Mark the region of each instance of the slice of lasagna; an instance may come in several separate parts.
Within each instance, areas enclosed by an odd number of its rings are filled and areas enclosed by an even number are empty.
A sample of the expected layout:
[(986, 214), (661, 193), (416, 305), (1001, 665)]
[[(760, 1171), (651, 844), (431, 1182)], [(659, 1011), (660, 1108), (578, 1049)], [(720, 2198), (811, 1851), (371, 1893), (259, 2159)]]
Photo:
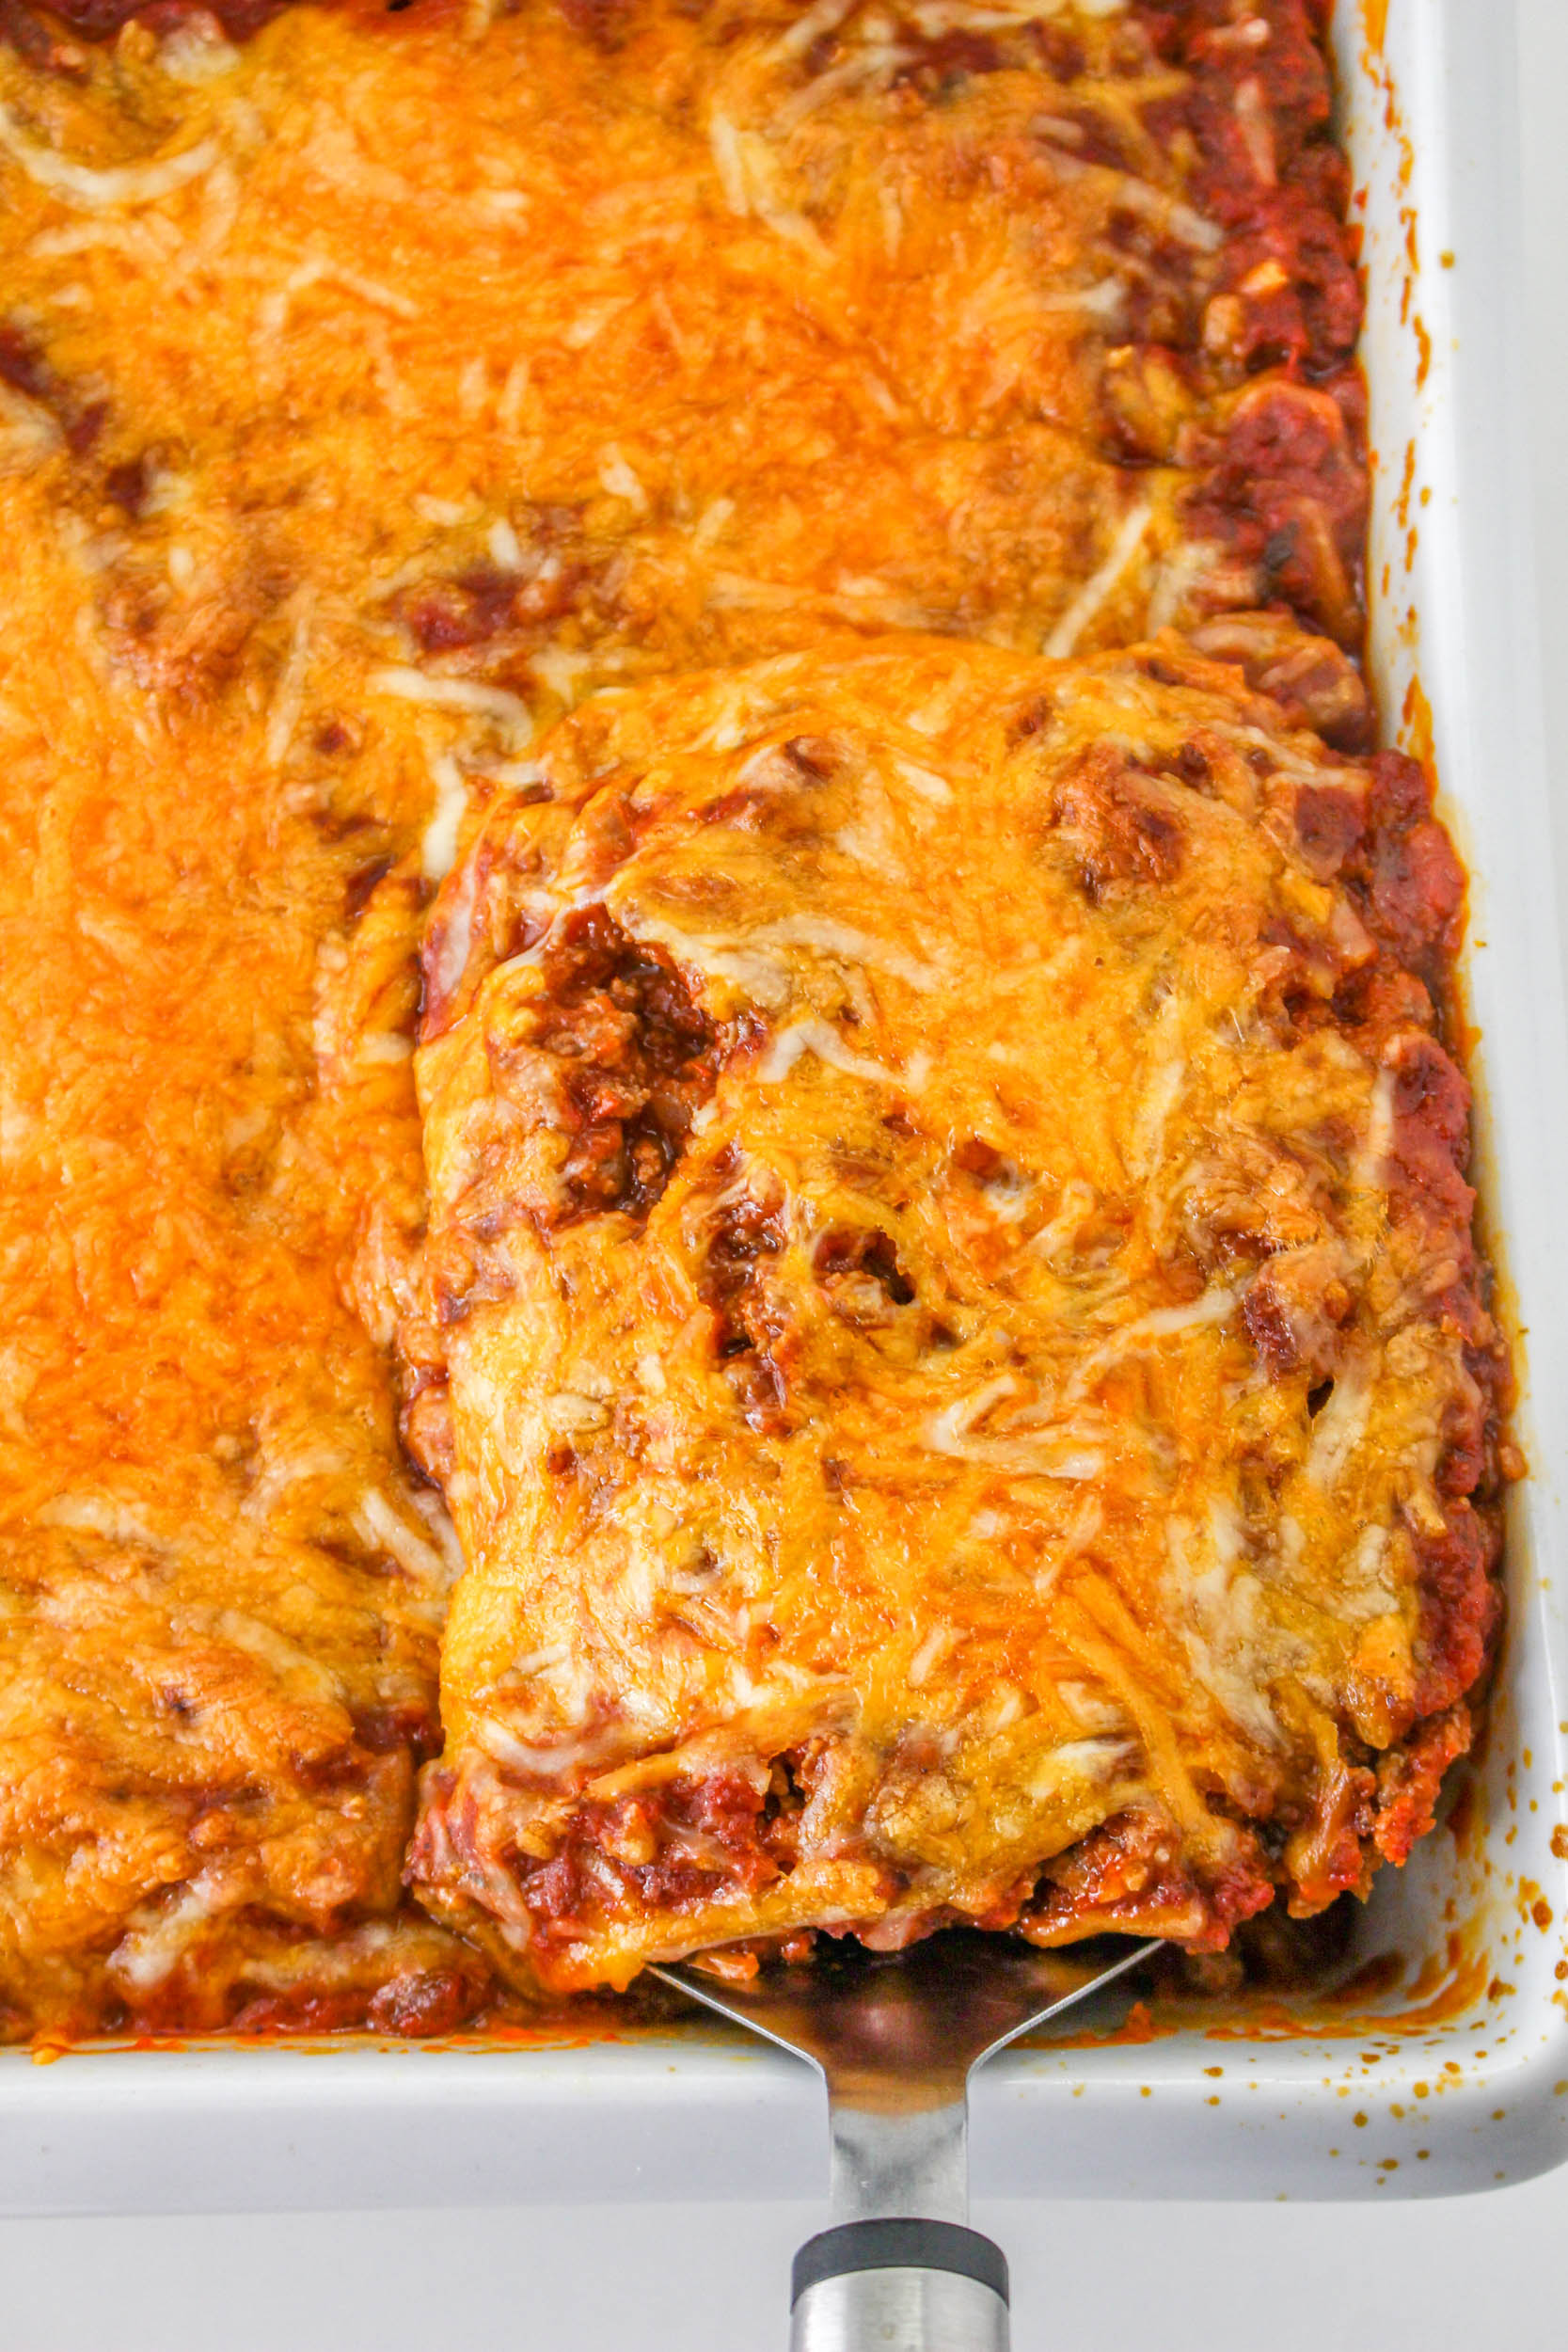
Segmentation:
[(1117, 1927), (1212, 1947), (1279, 1891), (1308, 1912), (1404, 1854), (1469, 1726), (1465, 1705), (1492, 1627), (1492, 1410), (1500, 1360), (1470, 1234), (1465, 1085), (1437, 1034), (1463, 882), (1418, 769), (1398, 754), (1348, 762), (1179, 641), (1072, 665), (914, 637), (809, 653), (596, 698), (554, 732), (529, 793), (499, 791), (429, 918), (418, 1071), (431, 1203), (421, 1312), (404, 1330), (466, 1556), (443, 1652), (444, 1756), (426, 1770), (413, 1883), (521, 1985), (623, 1984), (651, 1959), (824, 1928), (887, 1948), (956, 1919), (1057, 1941)]

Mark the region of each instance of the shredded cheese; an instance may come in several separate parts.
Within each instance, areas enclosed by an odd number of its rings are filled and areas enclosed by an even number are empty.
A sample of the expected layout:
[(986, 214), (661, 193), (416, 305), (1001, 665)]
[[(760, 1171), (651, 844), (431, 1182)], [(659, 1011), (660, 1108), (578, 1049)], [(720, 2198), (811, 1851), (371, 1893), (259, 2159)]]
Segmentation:
[(26, 135), (10, 106), (0, 101), (0, 147), (36, 185), (87, 209), (119, 209), (153, 204), (209, 173), (219, 157), (215, 142), (206, 138), (171, 156), (140, 166), (97, 168), (72, 162)]

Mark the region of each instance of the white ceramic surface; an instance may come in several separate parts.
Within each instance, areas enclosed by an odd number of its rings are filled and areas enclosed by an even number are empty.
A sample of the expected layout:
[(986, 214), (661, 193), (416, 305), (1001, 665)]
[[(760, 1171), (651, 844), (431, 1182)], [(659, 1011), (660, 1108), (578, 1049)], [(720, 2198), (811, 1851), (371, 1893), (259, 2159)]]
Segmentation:
[[(1373, 654), (1386, 710), (1397, 718), (1413, 670), (1428, 696), (1448, 808), (1474, 874), (1471, 1005), (1482, 1036), (1486, 1195), (1528, 1338), (1521, 1434), (1537, 1473), (1519, 1494), (1511, 1536), (1511, 1631), (1480, 1795), (1483, 1850), (1434, 1836), (1404, 1874), (1386, 1873), (1360, 1925), (1359, 1957), (1397, 1951), (1412, 1977), (1462, 1928), (1490, 1992), (1431, 2026), (1414, 2026), (1397, 1988), (1348, 2032), (1286, 2040), (1176, 2036), (1140, 2046), (1014, 2053), (989, 2072), (975, 2096), (975, 2185), (980, 2197), (1449, 2194), (1541, 2171), (1568, 2153), (1568, 2025), (1560, 1980), (1568, 1869), (1549, 1845), (1562, 1818), (1568, 1683), (1563, 1494), (1545, 1414), (1564, 1390), (1568, 1242), (1557, 1230), (1558, 1174), (1568, 1163), (1568, 1027), (1538, 705), (1524, 423), (1512, 0), (1393, 0), (1384, 57), (1363, 57), (1356, 0), (1339, 0), (1338, 28), (1349, 143), (1366, 201), (1376, 483)], [(0, 2208), (13, 2213), (190, 2212), (621, 2199), (806, 2197), (818, 2191), (826, 2164), (818, 2098), (805, 2071), (763, 2050), (685, 2036), (540, 2052), (376, 2047), (95, 2053), (40, 2068), (22, 2052), (0, 2056)], [(1398, 501), (1412, 442), (1417, 537), (1409, 559)], [(1419, 268), (1406, 302), (1406, 208), (1416, 213)], [(1432, 350), (1423, 385), (1418, 320)]]

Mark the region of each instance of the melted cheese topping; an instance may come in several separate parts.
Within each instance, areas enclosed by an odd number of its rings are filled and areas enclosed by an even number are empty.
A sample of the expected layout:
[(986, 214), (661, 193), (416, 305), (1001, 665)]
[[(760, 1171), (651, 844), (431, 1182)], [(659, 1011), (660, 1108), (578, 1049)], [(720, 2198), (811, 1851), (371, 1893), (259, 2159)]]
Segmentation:
[[(1418, 1714), (1422, 1530), (1446, 1525), (1438, 1456), (1473, 1388), (1449, 1301), (1453, 1230), (1390, 1203), (1388, 1077), (1424, 1028), (1348, 1025), (1331, 1002), (1379, 960), (1350, 884), (1326, 874), (1309, 821), (1321, 790), (1342, 795), (1347, 841), (1370, 823), (1366, 778), (1180, 648), (1062, 666), (917, 638), (596, 698), (540, 750), (547, 800), (496, 800), (433, 918), (429, 953), (442, 957), (447, 906), (464, 906), (462, 977), (427, 1009), (418, 1069), (432, 1205), (421, 1330), (440, 1329), (452, 1421), (447, 1478), (467, 1559), (443, 1652), (444, 1760), (431, 1769), (415, 1872), (421, 1891), (526, 1981), (623, 1981), (644, 1961), (752, 1933), (843, 1924), (883, 1945), (947, 1917), (1031, 1920), (1045, 1937), (1105, 1923), (1093, 1904), (1061, 1920), (1033, 1894), (1043, 1866), (1111, 1821), (1142, 1823), (1154, 1926), (1198, 1940), (1285, 1883), (1311, 1903), (1350, 1759), (1385, 1750)], [(869, 882), (853, 847), (871, 824), (902, 879)]]
[[(895, 39), (872, 8), (849, 8), (801, 46), (799, 10), (760, 0), (736, 21), (650, 0), (613, 12), (613, 47), (599, 53), (551, 6), (468, 28), (291, 9), (241, 53), (216, 42), (193, 77), (187, 35), (160, 46), (136, 24), (87, 79), (33, 75), (0, 51), (0, 132), (7, 297), (49, 372), (20, 403), (13, 464), (44, 468), (71, 508), (94, 638), (111, 666), (183, 698), (212, 691), (247, 647), (272, 697), (268, 757), (285, 763), (327, 677), (425, 709), (438, 737), (522, 739), (602, 669), (648, 672), (811, 641), (825, 626), (947, 628), (1063, 654), (1139, 635), (1151, 604), (1175, 622), (1280, 593), (1265, 568), (1183, 518), (1179, 443), (1212, 467), (1228, 424), (1273, 383), (1213, 356), (1143, 382), (1148, 319), (1198, 319), (1220, 295), (1222, 229), (1184, 199), (1192, 158), (1157, 125), (1190, 82), (1120, 27), (1119, 11), (915, 9)], [(1070, 25), (1071, 78), (1054, 81), (1030, 24)], [(1129, 442), (1129, 371), (1159, 430)]]
[[(453, 1551), (444, 1513), (404, 1463), (393, 1420), (436, 1460), (445, 1413), (434, 1347), (397, 1399), (382, 1349), (420, 1321), (408, 1254), (423, 1220), (410, 959), (428, 889), (455, 866), (428, 985), (450, 995), (468, 965), (479, 892), (464, 849), (493, 793), (536, 793), (542, 731), (598, 686), (814, 643), (825, 628), (962, 630), (1025, 651), (1114, 644), (1154, 620), (1229, 627), (1228, 652), (1304, 675), (1299, 636), (1244, 609), (1281, 596), (1354, 643), (1354, 405), (1297, 379), (1290, 331), (1255, 337), (1200, 143), (1170, 125), (1196, 96), (1228, 136), (1230, 51), (1175, 65), (1116, 4), (692, 8), (657, 0), (446, 13), (429, 1), (405, 14), (293, 8), (239, 48), (200, 14), (69, 55), (13, 8), (0, 48), (0, 812), (9, 850), (0, 892), (8, 989), (0, 1014), (0, 1502), (8, 1672), (0, 1704), (0, 2026), (224, 2023), (256, 1997), (473, 1975), (451, 1941), (395, 1914), (416, 1761), (436, 1736), (436, 1650)], [(956, 983), (939, 936), (887, 937), (866, 906), (909, 885), (909, 811), (957, 808), (942, 682), (835, 834), (854, 890), (747, 926), (731, 907), (650, 902), (639, 934), (788, 1017), (770, 1033), (781, 1113), (807, 1088), (915, 1086), (925, 1048), (872, 1045), (881, 991), (940, 1008)], [(1004, 1179), (985, 1198), (1041, 1251), (1074, 1246), (1070, 1189), (1050, 1214)], [(1327, 157), (1308, 102), (1248, 117), (1253, 151)], [(1354, 732), (1365, 708), (1348, 663), (1308, 653), (1307, 687)], [(1040, 1442), (933, 1400), (931, 1424), (970, 1449)], [(804, 969), (850, 993), (864, 1032), (795, 992)], [(1354, 305), (1315, 358), (1314, 386), (1351, 348)], [(549, 1405), (563, 1432), (602, 1406), (591, 1386)], [(712, 695), (712, 726), (735, 750), (752, 720)], [(1238, 500), (1248, 435), (1275, 470)]]
[[(88, 2026), (126, 2006), (144, 2014), (182, 1951), (207, 1979), (181, 1978), (179, 2014), (223, 2023), (229, 1983), (356, 1911), (392, 1911), (411, 1804), (413, 1747), (430, 1740), (451, 1530), (401, 1461), (384, 1363), (339, 1294), (333, 1268), (354, 1245), (357, 1203), (342, 1181), (364, 1129), (315, 1092), (314, 995), (331, 974), (318, 958), (363, 842), (334, 841), (314, 796), (278, 786), (264, 762), (265, 712), (223, 731), (105, 674), (73, 629), (44, 647), (37, 616), (70, 610), (72, 561), (24, 505), (7, 580), (2, 1009), (5, 1317), (0, 1437), (6, 1672), (0, 1686), (0, 1894), (6, 1993), (20, 2016)], [(408, 1077), (368, 1070), (367, 1091)]]

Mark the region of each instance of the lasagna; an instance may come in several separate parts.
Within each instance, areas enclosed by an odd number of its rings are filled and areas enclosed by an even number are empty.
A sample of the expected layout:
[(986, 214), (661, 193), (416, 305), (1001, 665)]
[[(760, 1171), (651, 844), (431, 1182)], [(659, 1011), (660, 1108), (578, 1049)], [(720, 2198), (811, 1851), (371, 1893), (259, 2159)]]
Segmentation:
[[(1356, 278), (1315, 0), (343, 0), (0, 1), (0, 2032), (454, 2026), (522, 1989), (621, 1981), (655, 1948), (853, 1924), (887, 1941), (947, 1915), (1009, 1917), (1050, 1936), (1126, 1904), (1203, 1943), (1276, 1883), (1314, 1902), (1421, 1822), (1485, 1645), (1498, 1358), (1468, 1239), (1462, 1082), (1442, 1063), (1443, 1142), (1405, 1184), (1397, 1035), (1439, 1057), (1460, 913), (1450, 858), (1409, 771), (1375, 770), (1359, 659), (1367, 472)], [(1069, 1042), (1022, 962), (974, 946), (1079, 837), (1084, 882), (1036, 918), (1125, 927), (1084, 1029), (1099, 1056), (1135, 996), (1167, 1025), (1124, 1041), (1127, 1083), (1173, 1089), (1147, 1180), (1111, 1089), (1070, 1175), (1026, 1109)], [(629, 1466), (653, 1398), (613, 1320), (610, 1285), (695, 1284), (663, 1405), (755, 1521), (714, 1549), (675, 1469)], [(1204, 1117), (1216, 1166), (1255, 1129), (1289, 1158), (1310, 1231), (1204, 1227), (1169, 1156)], [(1142, 1626), (1119, 1697), (1083, 1650), (1103, 1523), (1172, 1479), (1121, 1598)], [(1237, 1000), (1236, 1104), (1179, 930), (1201, 908), (1238, 975), (1273, 952), (1314, 977)], [(1091, 1478), (1006, 1484), (1069, 1357), (1089, 1386), (1072, 1411), (1124, 1425)], [(1344, 1475), (1258, 1500), (1308, 1361), (1344, 1351), (1307, 1448), (1346, 1432)], [(794, 1184), (745, 1232), (669, 1225), (715, 1184), (724, 1120), (738, 1153)], [(487, 1023), (538, 986), (531, 1126), (490, 1065)], [(1235, 1299), (1094, 1378), (1081, 1367), (1120, 1330), (1113, 1278), (1148, 1316)], [(1299, 1594), (1351, 1576), (1332, 1529), (1365, 1509), (1338, 1646)], [(547, 1077), (556, 1035), (606, 1052), (603, 1102)], [(766, 1325), (774, 1299), (809, 1328), (811, 1416)], [(1005, 1577), (1058, 1559), (1014, 1645), (1000, 1631)], [(838, 1117), (875, 1128), (877, 1175), (826, 1174)], [(1442, 1226), (1453, 1270), (1421, 1303), (1401, 1252)], [(792, 1567), (760, 1549), (784, 1480), (802, 1480)], [(826, 1660), (808, 1589), (844, 1577), (843, 1661)], [(1073, 696), (1128, 760), (1085, 783)], [(1213, 737), (1224, 788), (1169, 764), (1181, 727)], [(1397, 1426), (1387, 1384), (1406, 1326), (1428, 1348)], [(767, 1716), (798, 1669), (834, 1682), (818, 1713)], [(1307, 1056), (1327, 1073), (1291, 1145), (1283, 1094)], [(913, 1649), (902, 1527), (932, 1547)], [(804, 1236), (842, 1184), (844, 1264)], [(1307, 847), (1286, 803), (1311, 771), (1325, 837)], [(597, 1422), (562, 1427), (564, 1350)], [(650, 1581), (607, 1600), (617, 1542)], [(919, 1672), (905, 1729), (877, 1680)], [(1231, 1384), (1201, 1460), (1182, 1433)], [(1046, 828), (1004, 850), (1004, 798)], [(1021, 1796), (1077, 1740), (1056, 1797)], [(997, 714), (1057, 709), (1014, 745)]]
[(835, 648), (594, 699), (551, 739), (534, 797), (499, 796), (430, 917), (418, 1070), (430, 1190), (423, 1330), (440, 1341), (449, 1430), (445, 1483), (467, 1565), (450, 1614), (441, 1685), (446, 1752), (428, 1771), (412, 1876), (423, 1899), (521, 1980), (566, 1990), (709, 1946), (826, 1928), (887, 1949), (954, 1920), (1057, 1942), (1114, 1928), (1214, 1948), (1280, 1889), (1309, 1912), (1405, 1851), (1454, 1753), (1490, 1622), (1490, 1535), (1469, 1502), (1485, 1454), (1487, 1344), (1462, 1171), (1465, 1084), (1435, 1035), (1430, 982), (1451, 951), (1462, 880), (1415, 764), (1396, 753), (1351, 765), (1176, 641), (1071, 665), (923, 638)]

